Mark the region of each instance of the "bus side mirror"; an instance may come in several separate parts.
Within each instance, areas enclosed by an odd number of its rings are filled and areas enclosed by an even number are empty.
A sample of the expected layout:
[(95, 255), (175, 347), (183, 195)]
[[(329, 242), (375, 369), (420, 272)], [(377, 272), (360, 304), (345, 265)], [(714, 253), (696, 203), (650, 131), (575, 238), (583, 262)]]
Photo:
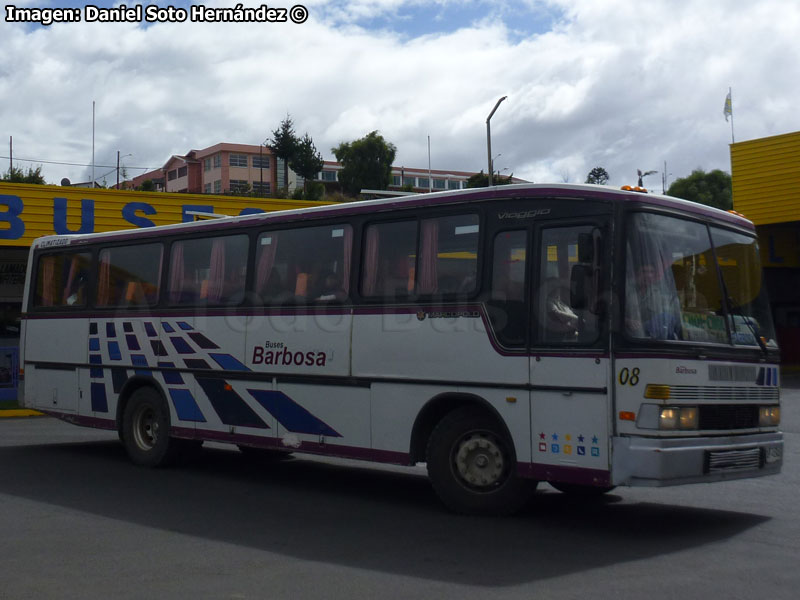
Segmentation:
[(577, 264), (572, 266), (570, 277), (570, 304), (571, 308), (581, 310), (586, 309), (590, 303), (592, 274), (593, 272), (591, 265), (585, 264)]

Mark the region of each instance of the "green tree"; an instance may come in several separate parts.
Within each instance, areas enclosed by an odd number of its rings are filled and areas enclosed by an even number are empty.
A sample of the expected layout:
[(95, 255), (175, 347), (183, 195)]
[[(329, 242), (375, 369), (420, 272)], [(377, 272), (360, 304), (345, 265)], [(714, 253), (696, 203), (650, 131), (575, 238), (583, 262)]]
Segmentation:
[(285, 118), (281, 121), (280, 126), (272, 132), (272, 138), (269, 142), (273, 152), (276, 156), (284, 161), (284, 183), (288, 193), (288, 174), (289, 164), (297, 149), (298, 141), (293, 128), (293, 121), (288, 113)]
[(585, 183), (590, 184), (595, 184), (604, 185), (608, 183), (609, 179), (609, 175), (605, 169), (601, 167), (596, 167), (591, 170), (587, 176)]
[(306, 132), (303, 137), (297, 141), (295, 151), (289, 162), (291, 169), (304, 178), (303, 194), (308, 200), (309, 187), (315, 177), (319, 174), (323, 167), (324, 162), (322, 156), (317, 150), (311, 137)]
[[(473, 188), (488, 187), (488, 176), (481, 170), (480, 172), (473, 175), (468, 178), (466, 184), (466, 188)], [(512, 183), (513, 174), (505, 177), (496, 173), (493, 177), (493, 186), (503, 185), (507, 185)]]
[(143, 181), (141, 186), (138, 189), (138, 191), (152, 192), (156, 191), (155, 185), (152, 179), (148, 179)]
[(372, 131), (364, 137), (350, 142), (344, 142), (331, 150), (343, 167), (339, 172), (339, 180), (344, 190), (349, 194), (355, 196), (359, 194), (362, 189), (386, 189), (391, 181), (391, 167), (396, 155), (396, 148), (392, 143), (388, 142), (376, 131)]
[(35, 170), (29, 166), (26, 173), (23, 169), (11, 166), (8, 172), (4, 174), (1, 180), (13, 183), (23, 183), (44, 185), (46, 183), (41, 173), (42, 166), (38, 166)]
[(693, 171), (688, 177), (676, 179), (670, 186), (666, 193), (671, 196), (680, 198), (729, 211), (732, 207), (732, 196), (731, 175), (721, 170), (716, 169), (707, 173), (698, 168)]

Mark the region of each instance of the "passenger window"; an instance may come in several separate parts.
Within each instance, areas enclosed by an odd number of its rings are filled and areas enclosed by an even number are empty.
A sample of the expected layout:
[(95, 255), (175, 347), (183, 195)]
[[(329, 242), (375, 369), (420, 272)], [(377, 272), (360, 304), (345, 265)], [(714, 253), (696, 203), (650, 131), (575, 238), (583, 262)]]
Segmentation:
[(542, 229), (539, 253), (539, 280), (533, 296), (533, 302), (536, 312), (534, 320), (536, 341), (541, 344), (587, 344), (596, 341), (598, 334), (598, 317), (587, 309), (573, 309), (570, 303), (570, 287), (573, 268), (579, 264), (578, 249), (578, 235), (583, 234), (591, 235), (595, 228), (591, 225)]
[(56, 254), (46, 255), (39, 258), (37, 272), (37, 284), (34, 305), (38, 307), (79, 307), (86, 306), (88, 280), (91, 256), (89, 253), (71, 253), (69, 254)]
[(479, 233), (479, 215), (459, 215), (422, 220), (420, 230), (420, 246), (417, 279), (417, 290), (419, 294), (470, 294), (477, 290), (477, 276)]
[(493, 330), (502, 344), (509, 347), (521, 347), (525, 345), (525, 333), (527, 325), (527, 311), (525, 301), (526, 261), (527, 232), (523, 230), (501, 232), (494, 239), (492, 266), (492, 283), (489, 301), (489, 316)]
[(244, 298), (249, 240), (245, 234), (201, 239), (194, 239), (175, 242), (172, 246), (169, 279), (169, 303), (174, 304), (194, 305), (198, 304), (217, 305), (228, 305), (239, 304)]
[[(417, 241), (417, 221), (403, 221), (370, 225), (366, 228), (361, 276), (361, 293), (366, 297), (382, 297), (388, 299), (407, 297), (414, 292), (415, 276), (415, 264)], [(437, 280), (431, 277), (432, 282)]]
[(161, 244), (144, 244), (146, 245), (126, 246), (107, 248), (100, 251), (98, 273), (96, 302), (97, 306), (116, 306), (131, 307), (152, 306), (158, 303), (163, 248)]
[(344, 224), (328, 226), (272, 231), (261, 234), (258, 239), (256, 260), (255, 291), (265, 304), (279, 305), (284, 304), (328, 303), (343, 302), (349, 298), (349, 290), (352, 255), (352, 226)]

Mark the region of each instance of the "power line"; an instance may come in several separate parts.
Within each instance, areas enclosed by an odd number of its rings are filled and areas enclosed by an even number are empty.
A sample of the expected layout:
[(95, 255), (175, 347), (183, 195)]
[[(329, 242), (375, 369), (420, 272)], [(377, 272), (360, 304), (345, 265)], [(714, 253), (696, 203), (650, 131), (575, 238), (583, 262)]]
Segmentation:
[[(91, 164), (85, 164), (62, 161), (54, 161), (38, 159), (30, 159), (14, 157), (14, 161), (20, 161), (36, 163), (40, 163), (72, 166), (87, 167), (91, 167)], [(161, 167), (141, 167), (125, 165), (125, 169), (141, 169), (145, 171), (158, 169)], [(95, 165), (95, 167), (116, 169), (116, 165)], [(10, 156), (0, 156), (0, 159), (10, 159)]]

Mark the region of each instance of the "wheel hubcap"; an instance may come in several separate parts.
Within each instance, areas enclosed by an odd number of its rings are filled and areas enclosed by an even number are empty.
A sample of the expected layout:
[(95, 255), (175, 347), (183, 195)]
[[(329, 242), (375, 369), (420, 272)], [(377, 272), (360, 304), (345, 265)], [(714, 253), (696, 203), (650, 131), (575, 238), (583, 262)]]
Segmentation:
[(159, 426), (156, 412), (151, 407), (143, 406), (135, 413), (133, 432), (137, 446), (143, 450), (150, 450), (155, 446), (158, 440)]
[(473, 433), (463, 439), (457, 447), (455, 458), (455, 464), (459, 475), (469, 486), (481, 489), (491, 488), (502, 481), (505, 468), (505, 462), (502, 449), (498, 442), (487, 434)]

